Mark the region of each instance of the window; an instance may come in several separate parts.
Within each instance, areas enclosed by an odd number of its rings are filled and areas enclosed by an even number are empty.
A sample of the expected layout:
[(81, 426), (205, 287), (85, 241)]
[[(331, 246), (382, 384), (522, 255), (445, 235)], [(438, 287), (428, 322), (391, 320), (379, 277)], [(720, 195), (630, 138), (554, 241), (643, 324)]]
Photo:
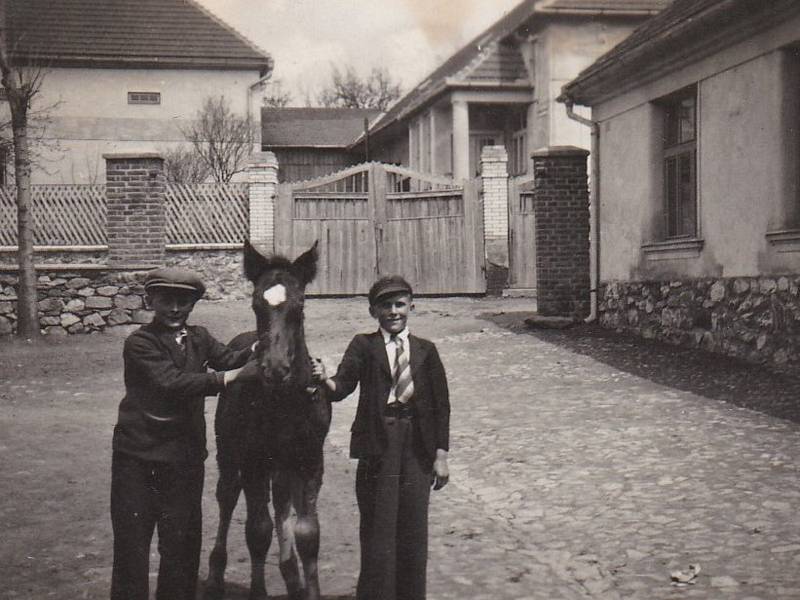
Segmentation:
[(664, 238), (669, 239), (697, 237), (696, 161), (696, 115), (697, 111), (696, 88), (692, 87), (668, 98), (663, 102), (664, 176)]
[(161, 104), (161, 94), (158, 92), (128, 92), (128, 104), (137, 105), (157, 105)]
[(512, 126), (513, 130), (508, 148), (509, 168), (509, 174), (513, 176), (518, 176), (526, 173), (528, 164), (527, 131), (527, 109), (523, 109), (516, 114), (512, 120)]

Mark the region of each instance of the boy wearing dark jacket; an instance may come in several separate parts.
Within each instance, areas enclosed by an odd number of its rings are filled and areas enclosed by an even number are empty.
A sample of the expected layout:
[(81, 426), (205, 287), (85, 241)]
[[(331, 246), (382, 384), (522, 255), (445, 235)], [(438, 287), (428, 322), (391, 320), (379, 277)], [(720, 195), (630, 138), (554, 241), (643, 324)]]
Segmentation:
[[(114, 536), (114, 553), (111, 590), (111, 600), (147, 600), (150, 548), (154, 527), (158, 529), (160, 562), (156, 598), (160, 600), (194, 600), (198, 573), (201, 543), (201, 507), (206, 451), (205, 396), (215, 395), (234, 379), (253, 377), (256, 371), (252, 367), (241, 368), (250, 356), (251, 348), (236, 352), (219, 342), (203, 327), (187, 325), (188, 316), (205, 289), (201, 279), (192, 272), (174, 268), (164, 268), (151, 271), (145, 282), (147, 302), (154, 312), (153, 320), (130, 335), (123, 346), (125, 393), (119, 407), (119, 414), (113, 437), (111, 513)], [(218, 371), (207, 373), (207, 365)]]
[(429, 498), (431, 485), (436, 491), (447, 483), (450, 405), (445, 371), (435, 345), (428, 340), (410, 335), (407, 320), (413, 308), (413, 288), (400, 276), (379, 278), (369, 292), (370, 314), (378, 321), (379, 329), (373, 333), (356, 335), (350, 343), (334, 377), (328, 379), (321, 363), (314, 364), (314, 376), (325, 382), (334, 401), (346, 398), (360, 383), (360, 394), (351, 436), (350, 455), (357, 459), (356, 492), (360, 515), (361, 566), (356, 600), (425, 600)]

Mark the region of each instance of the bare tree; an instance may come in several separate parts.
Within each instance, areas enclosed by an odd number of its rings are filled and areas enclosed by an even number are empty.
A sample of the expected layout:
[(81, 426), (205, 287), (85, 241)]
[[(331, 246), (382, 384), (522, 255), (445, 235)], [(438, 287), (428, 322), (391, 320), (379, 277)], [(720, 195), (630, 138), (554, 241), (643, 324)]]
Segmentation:
[(263, 99), (263, 104), (265, 107), (280, 108), (288, 106), (293, 100), (292, 94), (283, 87), (283, 82), (279, 78), (267, 84), (267, 90)]
[(0, 7), (0, 82), (5, 90), (11, 116), (10, 120), (14, 161), (14, 172), (17, 189), (17, 209), (18, 257), (19, 275), (17, 309), (17, 336), (33, 339), (40, 336), (33, 244), (34, 239), (31, 194), (31, 146), (29, 136), (29, 113), (33, 100), (40, 90), (45, 76), (45, 69), (32, 61), (30, 66), (20, 66), (12, 62), (10, 50), (13, 46), (6, 23), (5, 2)]
[(369, 75), (363, 78), (357, 74), (352, 66), (347, 66), (343, 72), (336, 66), (332, 65), (331, 83), (318, 94), (317, 100), (322, 106), (329, 107), (364, 108), (375, 108), (385, 111), (392, 102), (400, 97), (401, 91), (400, 83), (393, 80), (387, 69), (383, 68), (373, 68)]
[(209, 175), (209, 169), (204, 159), (195, 151), (193, 147), (180, 146), (160, 151), (164, 159), (164, 169), (166, 180), (171, 183), (184, 183), (189, 184), (205, 182)]
[(235, 174), (245, 170), (247, 158), (250, 154), (255, 137), (253, 127), (247, 118), (236, 115), (231, 109), (229, 103), (224, 96), (206, 98), (194, 122), (183, 130), (185, 136), (206, 165), (211, 176), (218, 182), (229, 182)]

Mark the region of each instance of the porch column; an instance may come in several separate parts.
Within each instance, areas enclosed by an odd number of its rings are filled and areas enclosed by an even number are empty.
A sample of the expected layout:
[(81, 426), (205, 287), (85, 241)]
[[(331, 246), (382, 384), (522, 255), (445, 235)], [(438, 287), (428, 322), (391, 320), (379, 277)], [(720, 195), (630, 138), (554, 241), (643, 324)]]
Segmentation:
[(249, 241), (261, 250), (268, 253), (274, 251), (274, 225), (275, 199), (278, 181), (278, 162), (274, 152), (255, 152), (250, 159), (247, 170), (249, 189)]
[(469, 106), (467, 102), (462, 100), (453, 100), (452, 105), (453, 131), (453, 176), (455, 180), (468, 179), (473, 175), (469, 171), (469, 155), (470, 149), (469, 126)]
[(164, 159), (157, 153), (118, 153), (104, 155), (106, 167), (108, 264), (115, 267), (130, 266), (154, 266), (163, 265), (165, 260), (166, 220), (165, 203), (166, 181), (163, 169)]
[(560, 146), (536, 151), (532, 153), (535, 180), (534, 188), (535, 232), (537, 287), (537, 308), (540, 315), (584, 317), (588, 314), (590, 294), (589, 219), (589, 199), (587, 169), (587, 151), (576, 147)]
[(480, 159), (483, 195), (483, 212), (487, 278), (487, 292), (498, 296), (507, 285), (509, 264), (508, 172), (507, 168), (508, 156), (504, 146), (485, 146), (482, 150)]

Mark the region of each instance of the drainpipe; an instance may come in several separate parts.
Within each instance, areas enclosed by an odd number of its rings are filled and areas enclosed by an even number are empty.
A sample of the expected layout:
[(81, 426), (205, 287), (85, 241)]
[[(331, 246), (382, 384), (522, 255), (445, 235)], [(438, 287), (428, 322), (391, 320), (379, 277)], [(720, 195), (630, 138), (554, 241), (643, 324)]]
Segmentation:
[[(248, 126), (252, 127), (253, 120), (252, 119), (252, 97), (255, 90), (259, 88), (262, 88), (271, 77), (272, 72), (271, 70), (254, 83), (248, 86), (247, 91), (247, 120)], [(253, 144), (256, 147), (252, 149), (255, 152), (261, 152), (261, 131), (259, 130), (255, 132), (255, 138)]]
[(567, 97), (565, 101), (567, 116), (571, 119), (590, 128), (591, 132), (590, 213), (590, 262), (592, 266), (590, 277), (590, 314), (584, 321), (590, 323), (597, 319), (598, 311), (598, 289), (600, 278), (600, 211), (599, 190), (600, 172), (599, 149), (599, 123), (581, 116), (574, 112), (574, 101)]

